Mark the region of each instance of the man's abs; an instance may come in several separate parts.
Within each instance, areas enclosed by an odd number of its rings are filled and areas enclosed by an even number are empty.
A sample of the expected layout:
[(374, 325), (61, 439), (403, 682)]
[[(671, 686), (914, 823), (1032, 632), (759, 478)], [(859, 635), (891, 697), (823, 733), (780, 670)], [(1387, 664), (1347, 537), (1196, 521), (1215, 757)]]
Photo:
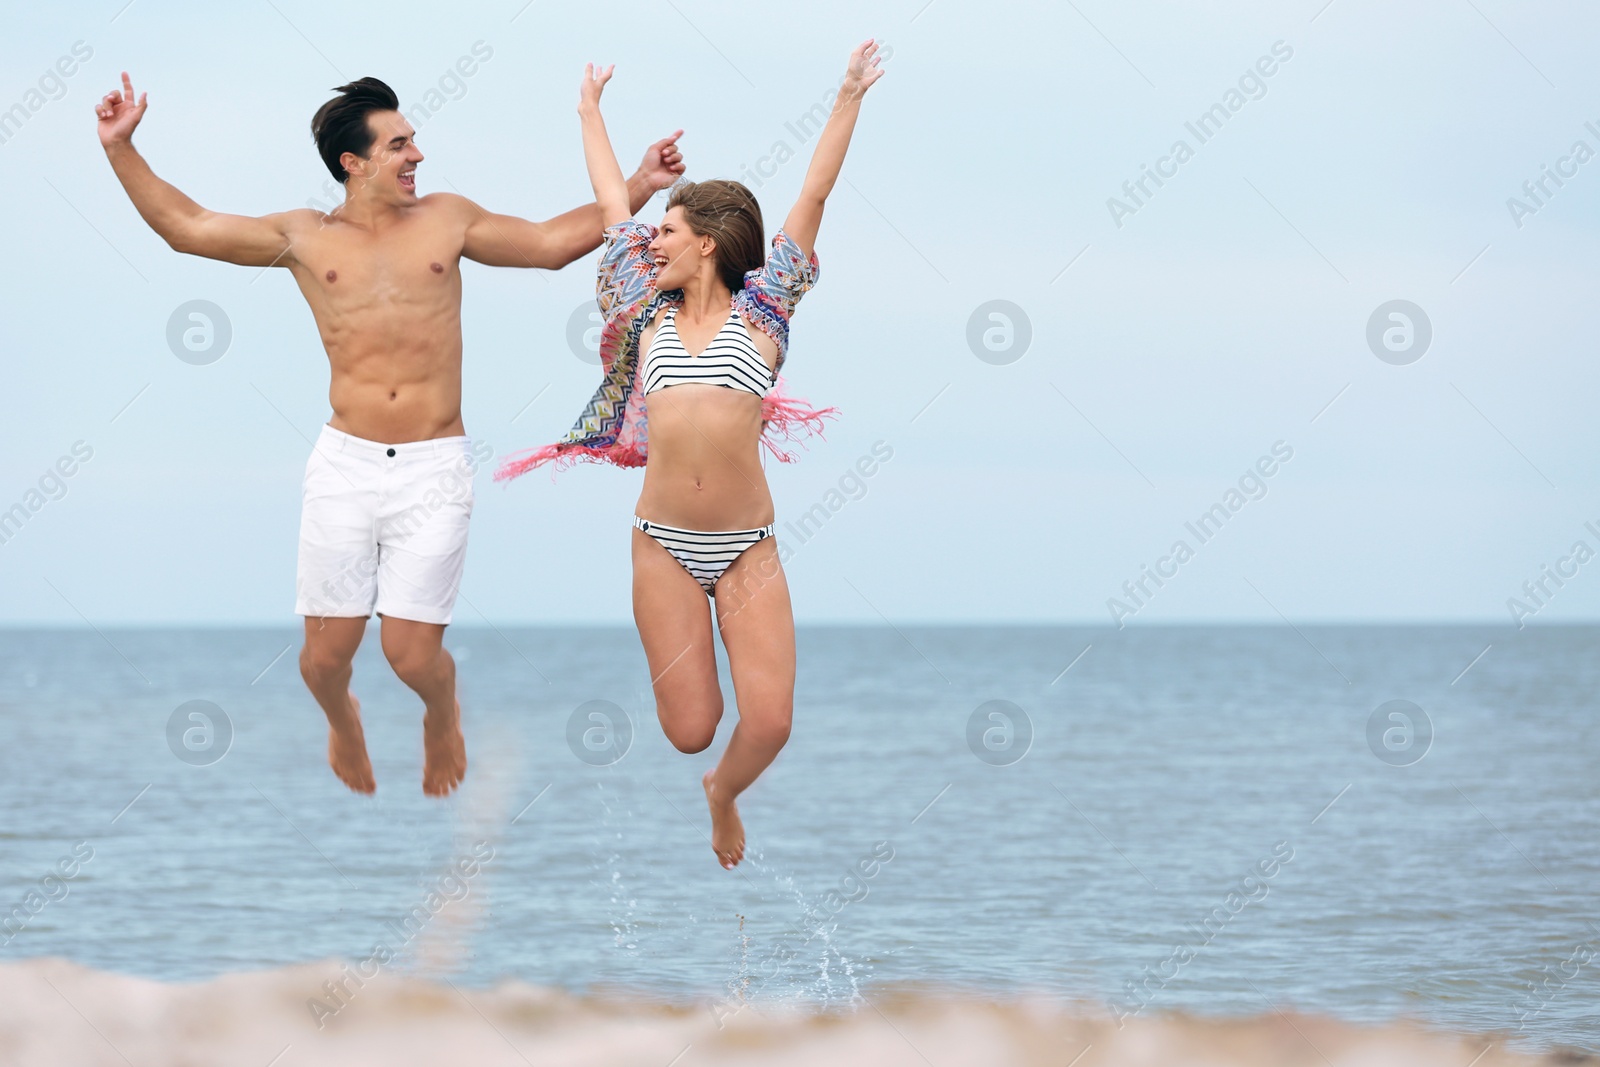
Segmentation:
[(463, 434), (461, 402), (460, 256), (462, 236), (447, 220), (420, 210), (411, 222), (377, 234), (333, 223), (306, 234), (296, 245), (293, 273), (312, 311), (330, 364), (331, 426), (354, 436), (390, 444)]
[(460, 382), (458, 374), (452, 382), (437, 381), (376, 383), (355, 381), (335, 375), (330, 390), (332, 413), (329, 424), (335, 429), (367, 440), (391, 444), (463, 435), (465, 431), (460, 411)]

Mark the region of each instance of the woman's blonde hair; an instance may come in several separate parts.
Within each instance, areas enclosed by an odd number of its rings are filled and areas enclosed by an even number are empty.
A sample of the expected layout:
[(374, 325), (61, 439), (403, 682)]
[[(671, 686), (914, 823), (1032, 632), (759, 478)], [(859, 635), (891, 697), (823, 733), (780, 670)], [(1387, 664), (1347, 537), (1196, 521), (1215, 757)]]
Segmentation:
[(720, 278), (730, 290), (736, 292), (742, 289), (745, 272), (760, 268), (765, 261), (763, 221), (759, 205), (749, 189), (737, 181), (719, 179), (699, 182), (681, 182), (673, 188), (667, 208), (681, 208), (686, 223), (696, 236), (711, 236), (716, 243), (715, 257)]

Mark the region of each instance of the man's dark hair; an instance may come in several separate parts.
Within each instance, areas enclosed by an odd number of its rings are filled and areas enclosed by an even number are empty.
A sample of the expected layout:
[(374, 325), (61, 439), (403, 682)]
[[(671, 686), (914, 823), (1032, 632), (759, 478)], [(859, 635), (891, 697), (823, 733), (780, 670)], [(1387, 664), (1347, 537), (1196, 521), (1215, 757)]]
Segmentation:
[(367, 124), (367, 116), (374, 111), (399, 110), (399, 101), (392, 88), (377, 78), (364, 77), (335, 89), (340, 95), (321, 106), (312, 119), (311, 130), (322, 159), (336, 180), (345, 183), (349, 175), (340, 163), (340, 156), (347, 151), (366, 159), (376, 137)]

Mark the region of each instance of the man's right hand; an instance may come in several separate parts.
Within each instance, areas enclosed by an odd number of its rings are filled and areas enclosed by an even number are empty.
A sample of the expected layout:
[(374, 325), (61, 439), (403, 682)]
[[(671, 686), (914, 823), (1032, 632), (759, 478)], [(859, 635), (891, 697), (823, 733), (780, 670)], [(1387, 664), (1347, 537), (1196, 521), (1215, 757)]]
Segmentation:
[(109, 92), (96, 106), (97, 130), (100, 141), (105, 148), (130, 143), (132, 134), (146, 111), (146, 93), (136, 101), (128, 72), (122, 72), (123, 89)]
[(680, 129), (670, 136), (651, 145), (647, 150), (638, 172), (649, 184), (651, 193), (671, 186), (685, 173), (685, 165), (676, 141), (685, 132)]

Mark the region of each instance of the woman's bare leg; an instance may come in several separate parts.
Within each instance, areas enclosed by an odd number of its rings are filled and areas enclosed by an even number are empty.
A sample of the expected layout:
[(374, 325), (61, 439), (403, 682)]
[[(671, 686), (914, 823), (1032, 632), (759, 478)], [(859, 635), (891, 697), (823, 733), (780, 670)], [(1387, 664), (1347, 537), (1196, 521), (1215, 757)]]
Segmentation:
[(703, 780), (713, 819), (713, 843), (720, 856), (731, 855), (730, 868), (743, 857), (744, 833), (735, 800), (769, 766), (788, 739), (791, 728), (796, 661), (792, 607), (775, 540), (769, 537), (743, 552), (718, 582), (716, 603), (719, 627), (728, 656), (740, 718), (720, 762)]
[(633, 566), (633, 600), (636, 625), (647, 657), (659, 719), (669, 741), (683, 753), (701, 752), (711, 744), (724, 707), (717, 676), (709, 600), (700, 585), (664, 548), (640, 530), (634, 529), (632, 546)]
[[(724, 706), (717, 675), (710, 604), (701, 586), (661, 545), (635, 528), (632, 543), (634, 571), (633, 593), (635, 620), (647, 656), (659, 718), (666, 736), (679, 750), (690, 754), (702, 751), (712, 743)], [(737, 861), (727, 832), (713, 816), (712, 844), (721, 865), (730, 868)], [(742, 845), (742, 830), (736, 841)]]

